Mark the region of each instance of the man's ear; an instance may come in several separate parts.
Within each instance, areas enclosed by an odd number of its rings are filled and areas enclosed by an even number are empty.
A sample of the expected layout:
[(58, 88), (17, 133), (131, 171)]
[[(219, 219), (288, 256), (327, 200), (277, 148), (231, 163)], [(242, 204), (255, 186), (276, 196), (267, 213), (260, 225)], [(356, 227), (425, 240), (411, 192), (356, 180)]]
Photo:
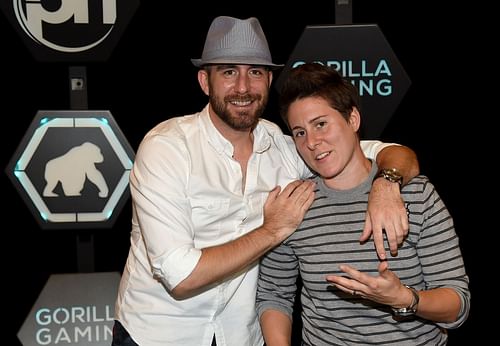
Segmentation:
[(209, 78), (207, 70), (201, 69), (198, 71), (198, 81), (201, 88), (206, 95), (209, 96), (209, 85), (208, 78)]

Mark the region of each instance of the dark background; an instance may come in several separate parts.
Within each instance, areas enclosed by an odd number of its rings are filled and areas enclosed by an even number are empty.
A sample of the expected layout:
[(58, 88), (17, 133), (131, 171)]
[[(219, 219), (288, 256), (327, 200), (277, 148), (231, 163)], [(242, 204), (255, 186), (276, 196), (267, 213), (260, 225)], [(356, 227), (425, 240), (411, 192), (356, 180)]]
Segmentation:
[[(481, 241), (486, 243), (494, 230), (481, 217), (488, 214), (480, 192), (493, 183), (491, 174), (486, 174), (481, 156), (485, 154), (480, 143), (488, 138), (484, 129), (495, 116), (486, 110), (492, 100), (485, 97), (486, 88), (479, 79), (490, 72), (485, 61), (490, 49), (478, 43), (479, 39), (489, 39), (489, 32), (477, 15), (487, 9), (477, 9), (466, 3), (451, 2), (439, 8), (432, 7), (433, 1), (353, 1), (353, 24), (377, 23), (412, 81), (412, 85), (381, 136), (382, 140), (408, 145), (417, 152), (423, 173), (430, 177), (453, 216), (471, 282), (472, 308), (468, 321), (459, 329), (450, 331), (450, 345), (462, 344), (473, 335), (472, 330), (485, 330), (482, 310), (491, 294), (485, 294), (479, 272), (487, 253)], [(266, 33), (275, 62), (284, 64), (306, 25), (334, 24), (334, 1), (311, 1), (292, 5), (290, 1), (254, 1), (243, 3), (224, 1), (207, 2), (197, 5), (189, 1), (170, 5), (161, 1), (143, 0), (132, 20), (108, 61), (87, 64), (89, 109), (110, 110), (135, 151), (144, 134), (157, 123), (169, 117), (197, 112), (206, 104), (206, 98), (199, 88), (196, 78), (197, 69), (191, 65), (190, 58), (199, 58), (210, 22), (215, 16), (258, 17)], [(4, 320), (7, 324), (7, 343), (2, 336), (3, 345), (20, 345), (15, 336), (50, 275), (54, 273), (73, 273), (78, 271), (76, 252), (76, 237), (94, 235), (95, 253), (95, 271), (122, 271), (129, 248), (130, 206), (129, 200), (112, 229), (86, 230), (42, 230), (4, 173), (1, 178), (4, 211), (3, 222), (2, 280), (4, 304)], [(6, 167), (17, 146), (38, 110), (69, 110), (68, 63), (44, 63), (35, 61), (20, 38), (2, 14), (0, 18), (0, 51), (2, 136), (2, 167)], [(273, 90), (265, 117), (278, 122), (276, 102), (277, 93)], [(486, 332), (477, 337), (483, 340), (488, 337)]]

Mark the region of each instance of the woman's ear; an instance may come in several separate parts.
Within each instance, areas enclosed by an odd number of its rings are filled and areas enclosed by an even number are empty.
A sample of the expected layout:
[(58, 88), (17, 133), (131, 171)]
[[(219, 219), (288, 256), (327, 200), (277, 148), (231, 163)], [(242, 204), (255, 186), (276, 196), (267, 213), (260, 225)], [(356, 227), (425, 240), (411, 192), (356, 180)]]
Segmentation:
[(354, 132), (357, 132), (359, 130), (361, 122), (361, 116), (357, 107), (353, 107), (349, 119), (349, 124), (353, 129)]

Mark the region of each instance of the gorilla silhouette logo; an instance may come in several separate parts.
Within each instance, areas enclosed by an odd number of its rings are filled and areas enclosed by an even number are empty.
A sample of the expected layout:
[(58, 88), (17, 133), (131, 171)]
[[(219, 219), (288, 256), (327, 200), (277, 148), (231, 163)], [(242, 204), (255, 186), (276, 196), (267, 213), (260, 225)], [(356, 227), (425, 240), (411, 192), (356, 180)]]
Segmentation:
[(90, 142), (86, 142), (78, 146), (75, 146), (66, 153), (47, 162), (44, 176), (47, 183), (43, 192), (43, 197), (56, 197), (59, 195), (52, 192), (60, 181), (65, 196), (80, 196), (86, 179), (90, 180), (99, 190), (99, 197), (104, 198), (108, 196), (108, 187), (102, 173), (95, 167), (95, 163), (100, 163), (104, 161), (104, 158), (99, 147)]

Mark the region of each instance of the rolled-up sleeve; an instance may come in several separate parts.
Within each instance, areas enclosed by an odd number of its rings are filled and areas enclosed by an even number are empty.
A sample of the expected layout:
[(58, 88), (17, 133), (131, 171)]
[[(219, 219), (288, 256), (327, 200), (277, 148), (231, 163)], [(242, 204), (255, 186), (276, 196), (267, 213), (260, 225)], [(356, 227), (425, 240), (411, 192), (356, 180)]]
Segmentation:
[(425, 178), (420, 177), (414, 180), (423, 182), (414, 186), (421, 186), (421, 195), (420, 199), (424, 203), (410, 203), (409, 208), (416, 214), (421, 215), (420, 219), (422, 231), (419, 236), (417, 249), (423, 272), (427, 289), (445, 287), (454, 289), (460, 297), (461, 307), (457, 320), (450, 323), (436, 323), (442, 327), (448, 329), (456, 328), (463, 324), (468, 316), (470, 308), (470, 301), (469, 278), (466, 272), (460, 248), (459, 239), (455, 231), (453, 220), (443, 201), (432, 184)]
[(383, 149), (389, 146), (398, 145), (400, 144), (392, 143), (387, 143), (376, 140), (361, 140), (360, 143), (363, 152), (368, 158), (373, 159), (375, 160), (378, 154)]
[(201, 250), (194, 248), (194, 228), (191, 218), (191, 208), (186, 192), (189, 176), (190, 157), (179, 142), (170, 137), (150, 135), (143, 140), (131, 173), (130, 181), (131, 193), (134, 200), (134, 212), (138, 225), (141, 230), (147, 253), (148, 260), (151, 264), (154, 277), (162, 282), (168, 289), (172, 289), (189, 275), (195, 267), (201, 255)]

